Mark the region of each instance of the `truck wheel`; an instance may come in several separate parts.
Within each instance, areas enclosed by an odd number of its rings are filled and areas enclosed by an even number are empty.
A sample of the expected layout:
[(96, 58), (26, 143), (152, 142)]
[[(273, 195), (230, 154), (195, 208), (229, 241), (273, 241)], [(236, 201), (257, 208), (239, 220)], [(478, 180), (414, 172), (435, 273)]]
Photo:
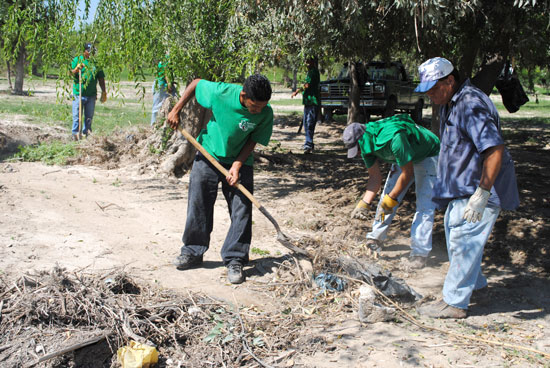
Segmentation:
[(415, 105), (415, 107), (413, 111), (412, 112), (412, 117), (415, 123), (420, 124), (422, 121), (423, 110), (424, 102), (423, 100), (419, 100)]
[(397, 100), (393, 95), (388, 101), (383, 116), (384, 118), (392, 116), (396, 113), (395, 112), (397, 105)]
[(334, 110), (325, 108), (324, 110), (323, 108), (323, 115), (324, 121), (331, 121), (333, 117), (333, 111)]

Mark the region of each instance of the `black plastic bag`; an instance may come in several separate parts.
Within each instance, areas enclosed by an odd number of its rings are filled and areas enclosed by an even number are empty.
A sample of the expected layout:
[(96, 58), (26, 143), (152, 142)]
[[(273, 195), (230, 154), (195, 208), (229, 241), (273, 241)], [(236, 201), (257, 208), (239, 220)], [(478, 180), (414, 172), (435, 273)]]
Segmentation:
[(508, 112), (513, 113), (519, 110), (520, 107), (529, 101), (529, 100), (519, 80), (513, 73), (513, 69), (511, 69), (509, 63), (507, 63), (503, 71), (497, 80), (495, 86), (501, 95), (503, 103)]

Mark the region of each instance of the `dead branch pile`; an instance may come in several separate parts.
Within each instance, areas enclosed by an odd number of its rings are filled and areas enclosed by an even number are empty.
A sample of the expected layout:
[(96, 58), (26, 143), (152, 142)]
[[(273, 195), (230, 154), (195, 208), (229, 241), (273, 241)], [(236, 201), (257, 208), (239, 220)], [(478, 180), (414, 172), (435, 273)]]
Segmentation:
[(185, 296), (139, 284), (122, 272), (111, 272), (100, 277), (81, 273), (70, 273), (60, 268), (51, 271), (25, 275), (14, 281), (2, 280), (0, 287), (0, 365), (14, 367), (31, 366), (44, 359), (48, 367), (92, 366), (116, 367), (116, 350), (132, 340), (157, 346), (161, 362), (166, 366), (226, 366), (250, 366), (279, 364), (296, 352), (311, 353), (323, 342), (303, 333), (304, 320), (303, 313), (276, 313), (272, 315), (255, 307), (238, 309), (207, 296), (189, 294)]

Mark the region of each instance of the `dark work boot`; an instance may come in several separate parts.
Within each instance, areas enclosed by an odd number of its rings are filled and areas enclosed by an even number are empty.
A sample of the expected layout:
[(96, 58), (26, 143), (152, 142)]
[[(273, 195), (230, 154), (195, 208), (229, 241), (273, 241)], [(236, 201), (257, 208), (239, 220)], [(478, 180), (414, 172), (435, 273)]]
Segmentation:
[(228, 281), (232, 284), (238, 284), (243, 283), (245, 279), (243, 271), (243, 266), (239, 263), (230, 263), (227, 267), (227, 273)]
[(173, 263), (174, 263), (178, 270), (184, 270), (188, 269), (193, 268), (202, 264), (203, 260), (203, 256), (202, 255), (198, 256), (194, 256), (189, 254), (182, 254), (175, 259)]

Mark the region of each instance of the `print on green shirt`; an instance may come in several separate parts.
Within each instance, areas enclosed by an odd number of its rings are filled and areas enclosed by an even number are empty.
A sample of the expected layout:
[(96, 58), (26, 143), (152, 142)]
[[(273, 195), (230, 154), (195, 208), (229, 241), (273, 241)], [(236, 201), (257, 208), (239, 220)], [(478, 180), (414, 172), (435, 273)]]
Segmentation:
[[(196, 85), (195, 96), (200, 105), (211, 110), (213, 114), (205, 130), (201, 131), (197, 139), (210, 154), (222, 163), (232, 164), (250, 137), (254, 142), (267, 146), (271, 137), (273, 125), (273, 111), (269, 104), (259, 114), (251, 114), (240, 102), (239, 98), (242, 86), (234, 84), (202, 80)], [(253, 166), (253, 155), (251, 154), (244, 163), (249, 166)]]

